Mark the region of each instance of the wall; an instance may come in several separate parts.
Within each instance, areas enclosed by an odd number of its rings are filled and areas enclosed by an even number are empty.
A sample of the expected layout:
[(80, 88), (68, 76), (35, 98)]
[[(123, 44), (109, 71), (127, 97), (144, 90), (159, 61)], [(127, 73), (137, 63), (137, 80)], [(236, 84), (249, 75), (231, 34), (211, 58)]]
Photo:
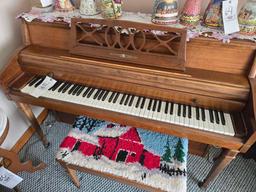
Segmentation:
[[(16, 16), (23, 11), (30, 10), (30, 5), (29, 0), (1, 0), (0, 3), (1, 32), (0, 35), (0, 69), (4, 66), (10, 58), (11, 55), (16, 48), (21, 45), (20, 21), (16, 19)], [(10, 101), (8, 101), (2, 91), (0, 89), (0, 106), (6, 113), (9, 119), (10, 125), (10, 129), (7, 137), (5, 141), (1, 147), (8, 149), (10, 149), (24, 133), (28, 127), (28, 123), (25, 121), (24, 117), (20, 114), (15, 105), (15, 104)], [(35, 108), (35, 113), (38, 114), (42, 110), (38, 108)]]
[[(131, 11), (142, 12), (151, 13), (152, 11), (153, 4), (154, 0), (124, 0), (124, 10)], [(205, 10), (210, 0), (202, 0), (202, 13)], [(179, 0), (179, 6), (181, 9), (186, 1), (187, 0)], [(239, 11), (241, 7), (241, 6), (247, 1), (245, 0), (238, 0), (239, 2)]]

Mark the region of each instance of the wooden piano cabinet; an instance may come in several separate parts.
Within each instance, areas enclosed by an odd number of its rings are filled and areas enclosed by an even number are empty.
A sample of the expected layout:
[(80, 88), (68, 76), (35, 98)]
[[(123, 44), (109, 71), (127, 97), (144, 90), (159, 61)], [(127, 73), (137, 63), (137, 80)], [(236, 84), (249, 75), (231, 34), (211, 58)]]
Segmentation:
[[(91, 117), (133, 126), (180, 137), (184, 137), (194, 142), (217, 146), (223, 148), (223, 152), (216, 160), (212, 169), (200, 186), (205, 187), (241, 152), (245, 153), (256, 140), (256, 126), (255, 122), (256, 106), (256, 82), (255, 78), (256, 70), (254, 59), (256, 47), (254, 43), (246, 41), (233, 40), (228, 45), (212, 39), (202, 38), (196, 38), (187, 43), (186, 54), (185, 71), (133, 63), (129, 62), (89, 57), (83, 55), (79, 56), (69, 52), (74, 42), (71, 41), (72, 35), (71, 29), (67, 24), (59, 22), (55, 23), (44, 23), (37, 21), (29, 23), (23, 21), (24, 48), (20, 50), (0, 73), (0, 85), (8, 97), (19, 105), (33, 125), (37, 128), (37, 132), (45, 146), (48, 143), (30, 110), (27, 104), (42, 106), (49, 109), (76, 115), (86, 115)], [(235, 136), (229, 136), (207, 131), (200, 130), (178, 125), (138, 117), (105, 110), (42, 97), (36, 98), (23, 93), (19, 90), (35, 75), (46, 75), (50, 73), (54, 74), (54, 78), (84, 85), (141, 96), (195, 106), (211, 109), (222, 110), (231, 114), (235, 128)]]
[[(251, 63), (254, 57), (255, 48), (255, 44), (252, 42), (237, 40), (232, 40), (230, 43), (226, 44), (216, 40), (207, 38), (195, 38), (197, 39), (192, 39), (187, 43), (186, 54), (186, 68), (193, 68), (234, 74), (245, 75), (249, 73), (250, 69)], [(30, 23), (24, 22), (23, 29), (25, 34), (24, 41), (26, 43), (30, 42), (30, 44), (42, 46), (42, 47), (53, 48), (68, 50), (72, 47), (71, 34), (71, 30), (68, 24), (62, 23), (57, 23), (53, 24), (34, 21)], [(44, 35), (46, 34), (52, 34), (50, 35)]]

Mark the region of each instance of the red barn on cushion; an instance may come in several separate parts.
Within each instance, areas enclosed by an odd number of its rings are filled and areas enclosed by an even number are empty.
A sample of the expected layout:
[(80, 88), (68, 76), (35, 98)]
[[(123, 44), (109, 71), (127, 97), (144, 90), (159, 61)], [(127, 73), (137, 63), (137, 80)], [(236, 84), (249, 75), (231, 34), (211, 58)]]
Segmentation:
[(148, 168), (148, 169), (159, 168), (160, 164), (160, 156), (155, 155), (152, 153), (144, 149), (144, 145), (141, 142), (141, 140), (136, 128), (119, 127), (115, 128), (114, 126), (107, 126), (107, 128), (99, 130), (95, 133), (99, 138), (99, 144), (102, 149), (102, 155), (106, 156), (111, 160), (118, 162), (133, 163), (137, 162)]
[(68, 148), (72, 151), (78, 150), (86, 156), (90, 156), (97, 155), (101, 156), (103, 155), (107, 157), (112, 161), (128, 163), (139, 163), (143, 166), (149, 169), (160, 168), (160, 156), (156, 155), (145, 149), (143, 143), (142, 145), (141, 140), (136, 128), (124, 126), (116, 126), (111, 124), (104, 128), (100, 129), (93, 134), (95, 135), (89, 135), (87, 134), (82, 136), (82, 139), (75, 138), (70, 135), (64, 139), (60, 146), (62, 148)]

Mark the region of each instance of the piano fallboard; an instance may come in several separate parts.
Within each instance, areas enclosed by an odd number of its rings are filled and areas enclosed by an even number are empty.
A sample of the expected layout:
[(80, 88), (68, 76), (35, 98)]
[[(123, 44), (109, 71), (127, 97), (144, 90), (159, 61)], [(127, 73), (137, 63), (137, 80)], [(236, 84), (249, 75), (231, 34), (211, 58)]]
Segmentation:
[(74, 82), (83, 84), (85, 82), (89, 85), (94, 87), (105, 88), (109, 90), (125, 92), (130, 93), (134, 93), (138, 95), (162, 99), (163, 100), (173, 101), (190, 105), (222, 110), (225, 111), (241, 111), (245, 105), (249, 95), (250, 89), (247, 77), (224, 73), (187, 68), (186, 72), (180, 72), (169, 70), (162, 70), (158, 68), (146, 67), (140, 67), (132, 64), (120, 62), (109, 62), (105, 60), (86, 57), (75, 56), (64, 50), (56, 49), (51, 49), (35, 46), (29, 46), (20, 52), (19, 57), (19, 62), (22, 70), (28, 74), (41, 75), (53, 74), (54, 77), (61, 80), (72, 80)]

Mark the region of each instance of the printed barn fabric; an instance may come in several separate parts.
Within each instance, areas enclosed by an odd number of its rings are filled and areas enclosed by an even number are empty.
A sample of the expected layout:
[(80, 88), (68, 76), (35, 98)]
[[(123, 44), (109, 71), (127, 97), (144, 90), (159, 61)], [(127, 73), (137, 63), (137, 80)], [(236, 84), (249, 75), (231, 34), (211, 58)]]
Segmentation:
[(129, 126), (121, 125), (104, 121), (97, 120), (82, 116), (77, 118), (74, 127), (60, 145), (60, 149), (57, 155), (57, 159), (61, 160), (67, 163), (76, 165), (99, 171), (105, 172), (139, 182), (165, 191), (178, 192), (186, 191), (187, 170), (186, 166), (187, 162), (188, 140), (149, 131)]

